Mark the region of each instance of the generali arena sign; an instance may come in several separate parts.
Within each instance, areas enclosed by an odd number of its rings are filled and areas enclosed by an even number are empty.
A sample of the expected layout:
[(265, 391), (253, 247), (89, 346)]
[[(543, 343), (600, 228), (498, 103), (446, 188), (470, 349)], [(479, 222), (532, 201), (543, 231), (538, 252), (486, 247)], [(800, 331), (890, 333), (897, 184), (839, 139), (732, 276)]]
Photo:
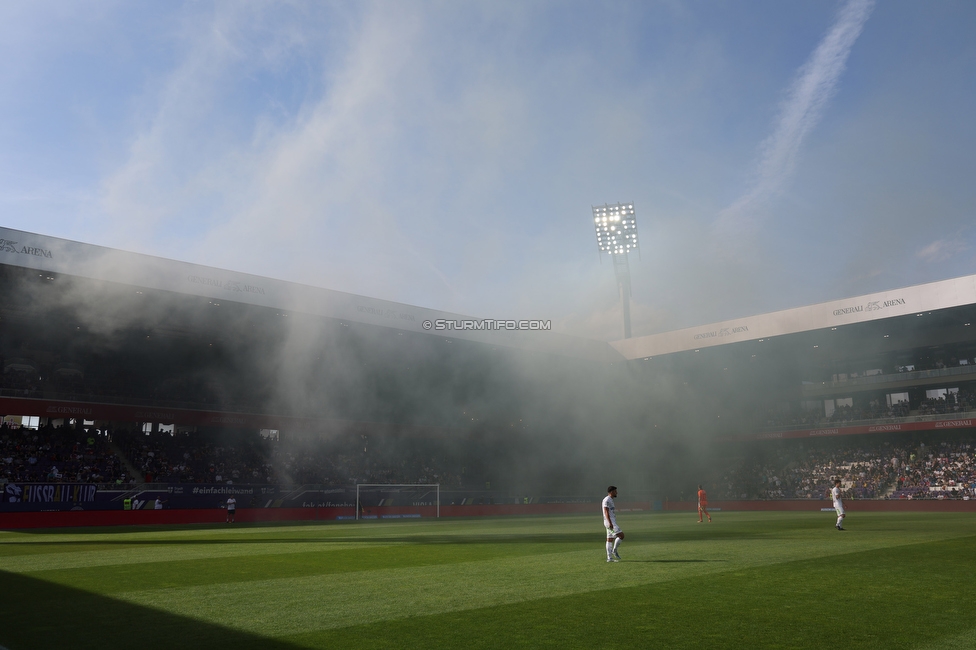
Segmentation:
[(771, 337), (944, 309), (976, 303), (976, 275), (958, 278), (884, 292), (753, 316), (735, 320), (612, 342), (611, 345), (627, 359), (637, 359), (737, 342), (765, 339)]
[(838, 436), (877, 433), (938, 430), (943, 429), (963, 429), (976, 427), (976, 418), (882, 424), (842, 427), (832, 427), (812, 429), (757, 433), (726, 437), (725, 440), (736, 441), (829, 437)]

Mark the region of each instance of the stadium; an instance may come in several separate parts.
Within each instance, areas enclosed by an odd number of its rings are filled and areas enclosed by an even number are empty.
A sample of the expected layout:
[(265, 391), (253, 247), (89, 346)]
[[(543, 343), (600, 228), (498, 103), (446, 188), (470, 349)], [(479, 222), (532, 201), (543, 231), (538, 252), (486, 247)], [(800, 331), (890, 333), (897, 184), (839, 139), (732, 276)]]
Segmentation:
[(0, 583), (0, 650), (141, 648), (246, 649), (635, 648), (928, 650), (975, 647), (976, 565), (976, 127), (976, 14), (973, 1), (634, 2), (220, 1), (134, 2), (0, 2)]
[[(471, 318), (3, 228), (0, 274), (6, 299), (0, 309), (3, 366), (0, 528), (6, 529), (4, 569), (29, 602), (79, 600), (84, 580), (115, 580), (127, 595), (120, 602), (99, 595), (98, 616), (146, 622), (146, 616), (189, 617), (195, 644), (220, 640), (232, 648), (330, 644), (362, 634), (379, 648), (394, 638), (356, 616), (347, 602), (376, 591), (379, 618), (396, 621), (404, 642), (455, 645), (473, 628), (497, 633), (495, 616), (527, 617), (534, 629), (551, 615), (549, 599), (570, 599), (556, 621), (611, 587), (573, 574), (543, 601), (521, 596), (501, 577), (463, 571), (461, 579), (424, 571), (401, 589), (367, 582), (335, 591), (334, 616), (306, 625), (288, 617), (306, 611), (301, 590), (264, 593), (261, 580), (302, 580), (310, 560), (325, 577), (343, 552), (312, 550), (317, 544), (362, 545), (367, 575), (373, 562), (391, 562), (394, 572), (427, 566), (426, 552), (447, 553), (446, 569), (485, 561), (512, 543), (549, 569), (563, 571), (597, 548), (586, 531), (599, 508), (607, 462), (625, 490), (618, 508), (630, 534), (623, 556), (651, 563), (623, 582), (639, 592), (715, 579), (731, 591), (743, 588), (720, 564), (731, 560), (776, 593), (779, 562), (794, 563), (824, 590), (838, 587), (802, 554), (832, 553), (793, 536), (814, 526), (831, 532), (828, 491), (836, 478), (858, 528), (875, 531), (872, 543), (843, 541), (842, 564), (869, 552), (882, 574), (918, 544), (965, 544), (974, 507), (976, 420), (976, 275), (605, 344), (543, 331), (462, 329)], [(227, 606), (202, 618), (192, 611), (210, 583), (171, 576), (200, 562), (192, 549), (201, 542), (223, 550), (205, 560), (218, 566), (252, 550), (247, 578), (234, 578)], [(108, 534), (123, 548), (173, 544), (174, 558), (115, 560), (145, 572), (145, 580), (183, 585), (176, 599), (84, 560)], [(227, 626), (233, 611), (269, 596), (289, 603), (289, 616)], [(482, 612), (461, 627), (437, 623), (430, 634), (410, 627), (424, 609)], [(63, 568), (17, 549), (34, 538), (72, 546)], [(698, 484), (709, 490), (716, 529), (693, 530)], [(445, 580), (463, 593), (452, 605), (420, 594)], [(516, 645), (566, 641), (565, 629), (506, 640)], [(13, 626), (26, 633), (2, 638), (11, 647), (32, 647), (30, 627)], [(690, 570), (651, 575), (656, 562), (689, 563)], [(76, 609), (65, 629), (93, 630)], [(811, 648), (821, 644), (812, 618), (804, 637)], [(451, 331), (424, 329), (424, 321), (458, 323)], [(728, 637), (731, 647), (754, 636), (741, 630)], [(484, 580), (488, 597), (460, 585)], [(667, 629), (648, 630), (649, 638), (670, 639)], [(229, 497), (239, 506), (230, 532)], [(26, 615), (7, 601), (4, 612)], [(756, 539), (757, 524), (772, 531)]]
[[(888, 501), (925, 499), (969, 501), (975, 486), (970, 462), (951, 460), (967, 452), (976, 404), (976, 341), (972, 335), (976, 275), (607, 344), (543, 331), (424, 330), (423, 322), (463, 323), (467, 317), (101, 248), (4, 229), (3, 383), (2, 408), (8, 430), (49, 434), (5, 461), (6, 510), (43, 520), (39, 510), (65, 509), (81, 523), (92, 513), (116, 510), (128, 498), (149, 509), (160, 492), (180, 502), (171, 485), (233, 485), (263, 509), (293, 507), (296, 493), (306, 502), (325, 500), (307, 490), (285, 491), (279, 485), (353, 487), (358, 483), (441, 483), (445, 505), (560, 505), (600, 494), (600, 483), (577, 458), (589, 433), (600, 430), (600, 448), (583, 450), (589, 460), (636, 449), (634, 464), (619, 469), (644, 507), (680, 507), (693, 488), (683, 476), (701, 476), (723, 500), (822, 498), (833, 476), (841, 476), (851, 497)], [(26, 484), (101, 484), (98, 492), (62, 490), (58, 499)], [(326, 520), (355, 513), (337, 506), (314, 515)], [(666, 464), (647, 466), (660, 446), (669, 447)], [(213, 508), (212, 501), (190, 499), (187, 508)], [(36, 452), (47, 444), (58, 448), (45, 460)], [(78, 441), (98, 453), (78, 454)], [(77, 440), (56, 437), (72, 430)]]

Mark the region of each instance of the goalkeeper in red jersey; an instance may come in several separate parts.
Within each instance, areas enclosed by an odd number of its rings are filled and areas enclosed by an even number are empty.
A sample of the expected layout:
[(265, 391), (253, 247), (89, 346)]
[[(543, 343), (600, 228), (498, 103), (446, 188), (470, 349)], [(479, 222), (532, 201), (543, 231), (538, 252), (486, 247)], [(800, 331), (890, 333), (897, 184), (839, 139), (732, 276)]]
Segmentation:
[(712, 519), (707, 510), (708, 503), (707, 502), (707, 493), (700, 484), (698, 487), (698, 505), (699, 523), (703, 522), (702, 516), (707, 517), (708, 522), (711, 523)]

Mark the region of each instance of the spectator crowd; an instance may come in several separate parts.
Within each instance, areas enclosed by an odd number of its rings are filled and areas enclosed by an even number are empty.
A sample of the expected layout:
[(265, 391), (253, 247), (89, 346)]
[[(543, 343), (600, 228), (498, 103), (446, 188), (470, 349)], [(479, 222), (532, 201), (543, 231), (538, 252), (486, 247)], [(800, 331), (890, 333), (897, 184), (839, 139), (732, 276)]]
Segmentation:
[(950, 440), (928, 442), (918, 439), (906, 441), (864, 440), (854, 444), (806, 445), (796, 440), (784, 443), (771, 453), (741, 457), (733, 461), (716, 481), (718, 498), (733, 499), (824, 499), (834, 480), (840, 478), (845, 497), (857, 499), (968, 499), (976, 497), (976, 437), (964, 436)]
[(772, 412), (766, 414), (763, 424), (767, 427), (788, 427), (803, 426), (814, 427), (833, 426), (860, 421), (868, 421), (907, 417), (911, 414), (922, 416), (960, 414), (976, 410), (976, 389), (967, 388), (954, 392), (948, 392), (942, 396), (921, 399), (913, 414), (907, 401), (900, 401), (889, 406), (884, 399), (866, 399), (854, 398), (851, 405), (838, 405), (828, 417), (821, 409), (787, 414)]
[[(55, 427), (49, 423), (37, 429), (0, 425), (0, 483), (205, 483), (351, 485), (358, 483), (439, 483), (446, 487), (477, 487), (485, 480), (442, 441), (400, 440), (358, 433), (324, 437), (297, 437), (286, 442), (254, 432), (145, 432), (128, 429), (73, 425)], [(762, 441), (716, 461), (712, 495), (716, 499), (823, 499), (837, 477), (848, 499), (967, 499), (976, 497), (976, 435), (966, 430), (897, 436), (867, 435), (849, 439)]]
[(296, 438), (286, 442), (252, 432), (205, 434), (194, 432), (159, 431), (148, 434), (136, 429), (72, 426), (53, 426), (49, 423), (37, 429), (0, 425), (0, 483), (48, 482), (81, 483), (207, 483), (348, 485), (358, 483), (438, 483), (462, 488), (466, 467), (436, 445), (413, 441), (399, 442), (359, 435)]
[(0, 426), (0, 482), (35, 482), (110, 483), (121, 482), (126, 478), (119, 459), (110, 449), (107, 436), (101, 432), (80, 428), (44, 426), (39, 429), (12, 428), (5, 423)]

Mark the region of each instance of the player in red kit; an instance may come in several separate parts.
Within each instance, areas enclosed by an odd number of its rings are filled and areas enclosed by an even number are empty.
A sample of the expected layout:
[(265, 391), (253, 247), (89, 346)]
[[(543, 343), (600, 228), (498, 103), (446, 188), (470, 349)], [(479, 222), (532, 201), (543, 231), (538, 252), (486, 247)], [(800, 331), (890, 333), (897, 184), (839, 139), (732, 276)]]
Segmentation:
[(701, 484), (698, 487), (698, 505), (699, 523), (702, 523), (702, 515), (704, 514), (707, 518), (708, 522), (711, 523), (712, 519), (707, 510), (707, 495)]

